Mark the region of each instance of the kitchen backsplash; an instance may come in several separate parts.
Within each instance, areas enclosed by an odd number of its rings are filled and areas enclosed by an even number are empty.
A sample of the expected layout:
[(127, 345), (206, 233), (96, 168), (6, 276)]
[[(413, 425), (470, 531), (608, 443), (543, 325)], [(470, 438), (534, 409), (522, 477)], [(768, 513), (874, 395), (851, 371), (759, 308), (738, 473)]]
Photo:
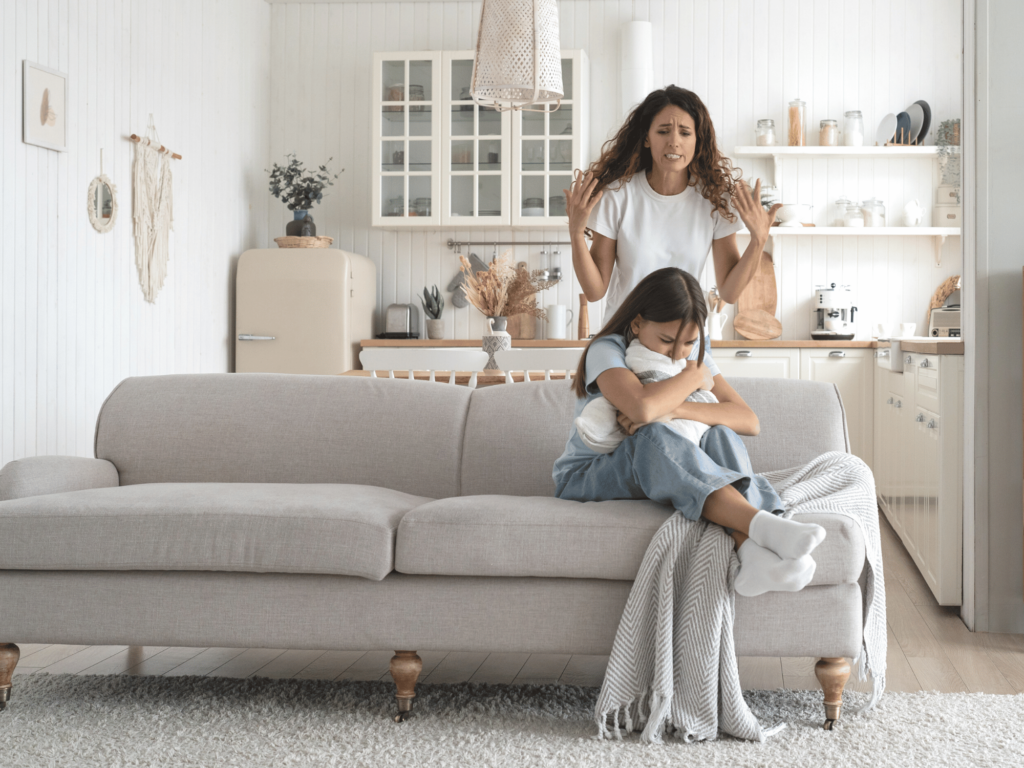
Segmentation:
[[(697, 92), (711, 110), (720, 148), (728, 154), (737, 145), (753, 145), (756, 119), (769, 116), (784, 127), (787, 101), (798, 97), (808, 102), (809, 124), (815, 130), (821, 118), (841, 118), (845, 110), (861, 109), (869, 139), (882, 116), (925, 98), (933, 109), (931, 144), (939, 121), (960, 116), (961, 10), (958, 0), (895, 0), (881, 5), (870, 0), (560, 0), (559, 5), (562, 48), (585, 48), (591, 61), (591, 91), (591, 159), (620, 124), (617, 90), (619, 28), (631, 15), (654, 23), (654, 82), (658, 87), (672, 82)], [(271, 158), (295, 152), (310, 165), (334, 157), (332, 165), (346, 169), (315, 212), (319, 234), (334, 236), (336, 247), (365, 254), (379, 265), (378, 304), (382, 312), (392, 302), (415, 302), (423, 287), (436, 284), (443, 291), (459, 267), (447, 240), (516, 241), (515, 258), (535, 268), (560, 264), (565, 279), (539, 301), (576, 306), (579, 294), (567, 244), (554, 256), (541, 255), (549, 241), (567, 240), (568, 231), (476, 230), (390, 231), (370, 228), (370, 70), (373, 51), (456, 50), (474, 47), (480, 2), (272, 4), (271, 83)], [(859, 336), (865, 336), (873, 323), (911, 321), (924, 328), (928, 299), (944, 278), (961, 271), (960, 238), (948, 238), (937, 268), (933, 240), (927, 237), (788, 238), (776, 262), (783, 339), (809, 339), (814, 286), (834, 282), (854, 286)], [(876, 196), (888, 203), (890, 222), (898, 223), (905, 202), (915, 198), (928, 207), (932, 194), (932, 159), (817, 159), (789, 160), (780, 180), (786, 202), (814, 203), (813, 221), (821, 227), (833, 218), (831, 202), (843, 195), (857, 199)], [(482, 316), (473, 308), (456, 309), (449, 300), (444, 315), (447, 338), (476, 338), (485, 330)], [(771, 179), (771, 161), (737, 160), (747, 175)], [(272, 199), (270, 237), (283, 232), (289, 213)], [(600, 302), (590, 308), (592, 332), (599, 329), (603, 309)], [(485, 260), (495, 251), (489, 244), (471, 248)], [(714, 284), (711, 259), (701, 282)], [(734, 338), (730, 307), (724, 338)]]

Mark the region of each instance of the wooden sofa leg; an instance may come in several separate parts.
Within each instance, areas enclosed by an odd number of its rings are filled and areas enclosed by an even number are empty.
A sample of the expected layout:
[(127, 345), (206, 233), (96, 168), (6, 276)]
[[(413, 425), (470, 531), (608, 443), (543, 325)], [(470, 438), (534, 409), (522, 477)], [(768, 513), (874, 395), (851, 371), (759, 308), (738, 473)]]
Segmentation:
[(20, 657), (20, 651), (17, 645), (6, 643), (0, 643), (0, 711), (5, 709), (10, 696), (12, 686), (11, 683), (12, 675)]
[(422, 661), (416, 651), (396, 651), (390, 662), (390, 672), (396, 684), (396, 696), (398, 707), (398, 714), (394, 717), (395, 722), (403, 722), (408, 718), (412, 707), (412, 700), (415, 696), (415, 686), (422, 669)]
[(823, 690), (826, 718), (823, 728), (827, 730), (832, 730), (835, 723), (840, 718), (843, 689), (851, 674), (851, 668), (849, 662), (844, 658), (821, 658), (815, 665), (815, 674)]

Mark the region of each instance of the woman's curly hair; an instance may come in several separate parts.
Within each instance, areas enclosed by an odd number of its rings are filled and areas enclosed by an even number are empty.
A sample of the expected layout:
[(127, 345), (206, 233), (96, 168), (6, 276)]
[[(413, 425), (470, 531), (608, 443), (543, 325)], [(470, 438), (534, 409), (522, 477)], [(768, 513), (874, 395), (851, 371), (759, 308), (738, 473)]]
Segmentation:
[(664, 89), (653, 91), (633, 109), (616, 135), (603, 145), (600, 158), (591, 164), (589, 170), (597, 179), (594, 195), (615, 182), (627, 183), (636, 172), (645, 172), (654, 166), (651, 149), (643, 145), (656, 115), (667, 106), (674, 105), (688, 113), (694, 121), (696, 137), (696, 152), (688, 167), (691, 186), (698, 186), (702, 195), (722, 217), (731, 222), (737, 218), (728, 206), (736, 191), (736, 183), (742, 176), (741, 169), (734, 169), (730, 160), (719, 151), (712, 121), (705, 105), (694, 92), (670, 84)]

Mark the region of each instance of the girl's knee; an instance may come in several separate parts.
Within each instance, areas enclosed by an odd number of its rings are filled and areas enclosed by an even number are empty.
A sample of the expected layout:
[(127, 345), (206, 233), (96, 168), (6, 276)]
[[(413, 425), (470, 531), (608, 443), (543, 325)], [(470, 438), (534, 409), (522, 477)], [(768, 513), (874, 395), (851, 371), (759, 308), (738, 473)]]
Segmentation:
[(709, 428), (705, 440), (705, 444), (712, 442), (725, 443), (742, 443), (741, 439), (737, 433), (729, 427), (724, 425), (716, 425)]

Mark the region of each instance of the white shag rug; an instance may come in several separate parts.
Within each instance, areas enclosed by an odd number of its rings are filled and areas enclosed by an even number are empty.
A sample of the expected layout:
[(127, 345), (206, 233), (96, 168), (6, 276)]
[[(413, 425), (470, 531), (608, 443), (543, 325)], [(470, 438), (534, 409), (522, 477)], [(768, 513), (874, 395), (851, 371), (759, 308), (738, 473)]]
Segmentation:
[[(762, 722), (787, 721), (788, 727), (761, 744), (725, 738), (690, 745), (668, 738), (664, 745), (641, 745), (635, 733), (618, 742), (596, 740), (593, 715), (598, 689), (559, 685), (525, 686), (473, 684), (419, 684), (411, 720), (394, 724), (394, 686), (390, 683), (188, 677), (79, 676), (38, 674), (16, 676), (8, 709), (0, 714), (0, 764), (6, 768), (153, 766), (307, 767), (542, 766), (605, 766), (796, 767), (1021, 766), (1024, 761), (1024, 695), (886, 693), (875, 710), (859, 716), (844, 716), (833, 732), (822, 731), (823, 711), (821, 692), (745, 691), (751, 708)], [(845, 707), (864, 701), (864, 694), (846, 693)]]

